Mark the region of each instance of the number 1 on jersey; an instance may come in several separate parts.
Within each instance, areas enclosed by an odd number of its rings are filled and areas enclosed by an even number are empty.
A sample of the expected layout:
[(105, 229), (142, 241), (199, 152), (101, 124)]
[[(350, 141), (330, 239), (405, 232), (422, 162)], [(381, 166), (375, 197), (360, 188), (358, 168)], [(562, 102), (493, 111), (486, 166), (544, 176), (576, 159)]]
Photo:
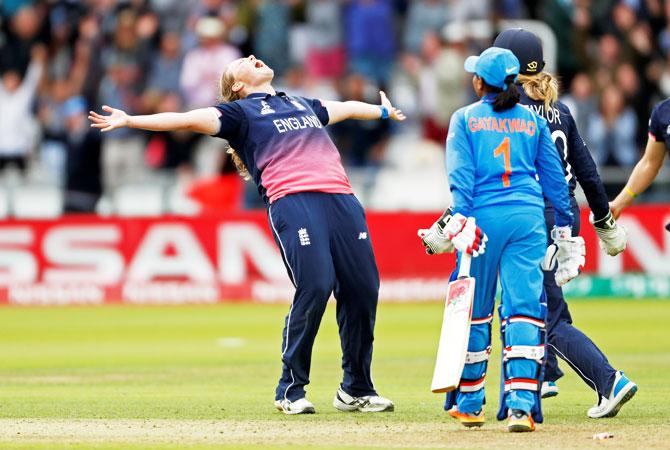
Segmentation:
[(498, 147), (494, 149), (494, 156), (496, 158), (502, 154), (504, 159), (505, 172), (502, 176), (503, 187), (509, 187), (510, 185), (509, 175), (510, 175), (512, 171), (511, 167), (510, 150), (510, 138), (506, 136)]

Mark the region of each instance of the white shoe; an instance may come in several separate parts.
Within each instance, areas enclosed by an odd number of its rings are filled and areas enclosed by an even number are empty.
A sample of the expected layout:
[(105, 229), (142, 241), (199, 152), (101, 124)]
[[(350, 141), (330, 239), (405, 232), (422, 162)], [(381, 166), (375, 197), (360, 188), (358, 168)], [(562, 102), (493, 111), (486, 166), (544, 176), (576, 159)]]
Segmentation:
[(286, 399), (278, 400), (275, 401), (275, 407), (280, 411), (288, 415), (303, 414), (315, 414), (315, 408), (313, 404), (304, 397), (295, 401), (290, 401)]
[(608, 418), (616, 416), (622, 406), (634, 396), (637, 391), (637, 385), (626, 377), (623, 372), (619, 371), (616, 373), (612, 391), (608, 398), (602, 397), (599, 403), (590, 408), (587, 413), (588, 417), (593, 418)]
[(348, 394), (340, 388), (339, 388), (333, 401), (333, 406), (337, 409), (344, 412), (351, 412), (355, 411), (366, 412), (387, 412), (394, 411), (394, 403), (390, 400), (377, 395), (371, 396), (354, 397)]
[(555, 382), (550, 381), (546, 381), (542, 383), (541, 390), (541, 398), (543, 399), (553, 397), (558, 395), (559, 391), (559, 389)]

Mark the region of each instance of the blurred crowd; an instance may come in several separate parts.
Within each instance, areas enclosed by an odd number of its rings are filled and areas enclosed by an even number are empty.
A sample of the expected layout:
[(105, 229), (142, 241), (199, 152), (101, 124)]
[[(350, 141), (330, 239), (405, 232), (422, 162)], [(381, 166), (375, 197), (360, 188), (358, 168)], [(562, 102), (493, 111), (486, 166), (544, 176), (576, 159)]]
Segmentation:
[(126, 183), (167, 176), (188, 184), (199, 176), (235, 172), (223, 149), (226, 143), (188, 133), (147, 133), (126, 129), (103, 135), (87, 126), (87, 111), (105, 104), (137, 114), (184, 110), (216, 104), (220, 73), (231, 60), (253, 53), (275, 70), (277, 87), (293, 95), (377, 102), (380, 87), (412, 119), (398, 128), (386, 122), (345, 122), (330, 129), (346, 165), (374, 171), (391, 163), (388, 149), (398, 136), (411, 136), (422, 142), (434, 142), (435, 151), (441, 151), (451, 113), (474, 98), (462, 65), (466, 56), (487, 47), (495, 35), (481, 36), (471, 33), (471, 21), (489, 21), (494, 29), (502, 19), (533, 19), (547, 23), (559, 42), (556, 70), (562, 84), (562, 96), (575, 115), (580, 130), (599, 165), (630, 169), (637, 162), (646, 141), (647, 121), (653, 103), (670, 95), (670, 3), (659, 0), (98, 0), (2, 0), (0, 8), (0, 171), (10, 170), (64, 186), (67, 211), (91, 211), (103, 193)]

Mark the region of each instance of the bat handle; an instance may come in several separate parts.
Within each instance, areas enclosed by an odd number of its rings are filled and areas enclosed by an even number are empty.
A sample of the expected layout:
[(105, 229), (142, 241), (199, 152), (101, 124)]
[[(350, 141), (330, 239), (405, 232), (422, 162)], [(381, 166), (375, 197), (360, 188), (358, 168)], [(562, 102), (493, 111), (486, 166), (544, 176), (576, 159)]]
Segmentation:
[(470, 276), (470, 272), (471, 262), (472, 255), (462, 252), (461, 255), (458, 276), (458, 278), (466, 278)]

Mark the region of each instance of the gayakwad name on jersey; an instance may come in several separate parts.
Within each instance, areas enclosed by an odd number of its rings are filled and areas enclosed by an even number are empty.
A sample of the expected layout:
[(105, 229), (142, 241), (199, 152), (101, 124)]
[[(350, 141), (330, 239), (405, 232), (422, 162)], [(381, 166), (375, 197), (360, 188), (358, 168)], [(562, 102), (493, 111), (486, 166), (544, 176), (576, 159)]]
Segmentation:
[(280, 134), (289, 131), (295, 131), (307, 128), (324, 128), (316, 115), (306, 115), (305, 116), (291, 117), (284, 119), (277, 119), (273, 120), (273, 123)]

